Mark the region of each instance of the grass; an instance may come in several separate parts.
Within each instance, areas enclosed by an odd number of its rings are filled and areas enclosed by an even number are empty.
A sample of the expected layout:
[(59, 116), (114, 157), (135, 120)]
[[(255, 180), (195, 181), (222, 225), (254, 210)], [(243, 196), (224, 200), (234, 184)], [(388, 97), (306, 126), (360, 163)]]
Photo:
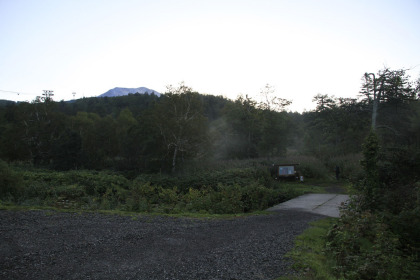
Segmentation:
[(347, 181), (325, 180), (310, 179), (303, 182), (286, 182), (282, 183), (280, 188), (292, 198), (305, 194), (312, 193), (334, 193), (338, 192), (343, 194), (347, 194), (351, 193), (351, 184)]
[(294, 262), (293, 268), (298, 272), (295, 276), (283, 276), (277, 279), (278, 280), (338, 280), (332, 275), (331, 268), (335, 264), (324, 254), (325, 242), (325, 237), (333, 223), (336, 221), (336, 218), (326, 218), (312, 223), (310, 228), (304, 231), (296, 240), (294, 249), (285, 256), (292, 258)]

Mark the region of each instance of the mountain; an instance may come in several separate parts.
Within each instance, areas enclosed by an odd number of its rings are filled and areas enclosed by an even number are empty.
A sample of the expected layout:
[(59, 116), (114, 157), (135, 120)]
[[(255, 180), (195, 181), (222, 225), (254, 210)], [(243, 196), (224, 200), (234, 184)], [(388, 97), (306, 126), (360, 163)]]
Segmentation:
[(16, 104), (16, 102), (14, 101), (5, 100), (1, 99), (0, 102), (0, 107), (4, 107), (8, 105)]
[(152, 93), (158, 96), (160, 96), (160, 93), (151, 89), (145, 87), (133, 88), (125, 88), (117, 87), (115, 88), (110, 90), (98, 96), (99, 97), (111, 97), (122, 96), (130, 94), (130, 93), (133, 94), (137, 93), (142, 94), (152, 94)]

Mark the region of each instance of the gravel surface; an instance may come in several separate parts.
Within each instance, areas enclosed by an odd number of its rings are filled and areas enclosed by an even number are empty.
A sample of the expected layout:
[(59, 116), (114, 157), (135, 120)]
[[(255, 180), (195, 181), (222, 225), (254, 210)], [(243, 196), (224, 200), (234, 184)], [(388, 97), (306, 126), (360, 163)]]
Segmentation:
[(0, 279), (182, 279), (217, 279), (240, 280), (271, 279), (292, 273), (290, 260), (285, 258), (284, 254), (292, 249), (295, 237), (308, 227), (308, 223), (323, 217), (309, 213), (289, 210), (279, 211), (269, 215), (250, 216), (228, 219), (202, 219), (147, 216), (124, 216), (89, 213), (67, 213), (47, 211), (9, 211), (1, 210), (0, 215)]

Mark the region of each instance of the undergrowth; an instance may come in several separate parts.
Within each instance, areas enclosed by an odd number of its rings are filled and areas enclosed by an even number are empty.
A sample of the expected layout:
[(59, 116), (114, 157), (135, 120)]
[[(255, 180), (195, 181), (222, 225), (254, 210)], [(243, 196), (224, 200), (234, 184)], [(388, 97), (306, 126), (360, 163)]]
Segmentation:
[(286, 256), (293, 259), (294, 263), (293, 267), (296, 271), (296, 275), (289, 275), (278, 278), (278, 280), (294, 279), (295, 280), (334, 280), (338, 279), (333, 275), (331, 267), (334, 267), (334, 261), (325, 254), (326, 244), (326, 236), (333, 223), (338, 219), (334, 218), (327, 218), (311, 223), (311, 227), (306, 230), (300, 235), (299, 235), (295, 241), (295, 247)]
[(276, 162), (283, 162), (289, 160), (303, 160), (302, 174), (309, 180), (304, 183), (297, 182), (277, 181), (272, 178), (270, 172), (270, 165), (267, 161), (255, 160), (230, 161), (222, 162), (217, 166), (203, 165), (196, 164), (175, 175), (157, 173), (153, 174), (140, 174), (136, 177), (126, 177), (119, 173), (107, 170), (101, 171), (87, 170), (55, 171), (47, 169), (37, 169), (32, 166), (18, 165), (11, 166), (0, 160), (0, 200), (4, 204), (12, 204), (24, 206), (53, 207), (60, 209), (101, 210), (113, 210), (172, 214), (185, 213), (222, 214), (247, 213), (266, 209), (276, 204), (306, 193), (320, 193), (325, 192), (325, 187), (317, 183), (325, 170), (318, 166), (322, 164), (311, 157), (296, 159), (272, 159)]
[(267, 209), (273, 205), (291, 198), (301, 193), (291, 187), (289, 183), (275, 181), (270, 176), (268, 169), (261, 168), (253, 169), (232, 169), (214, 172), (200, 172), (175, 176), (157, 174), (149, 175), (141, 175), (134, 179), (128, 179), (120, 174), (109, 171), (78, 170), (62, 172), (38, 169), (29, 169), (13, 168), (2, 162), (0, 170), (0, 179), (4, 181), (0, 187), (0, 202), (4, 205), (18, 205), (26, 207), (52, 207), (60, 209), (89, 210), (117, 210), (121, 211), (172, 214), (187, 213), (222, 214), (248, 213)]

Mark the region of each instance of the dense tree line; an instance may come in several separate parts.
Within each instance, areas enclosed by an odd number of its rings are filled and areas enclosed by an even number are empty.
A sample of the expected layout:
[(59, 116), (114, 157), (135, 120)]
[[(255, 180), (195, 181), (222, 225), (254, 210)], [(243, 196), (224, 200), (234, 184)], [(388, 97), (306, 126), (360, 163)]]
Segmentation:
[(2, 130), (0, 138), (1, 158), (8, 161), (30, 161), (37, 166), (46, 166), (61, 170), (86, 168), (91, 169), (99, 169), (136, 170), (140, 172), (174, 171), (185, 162), (189, 160), (205, 160), (243, 158), (253, 158), (261, 156), (276, 156), (284, 154), (289, 137), (290, 131), (287, 113), (264, 108), (248, 97), (239, 97), (235, 102), (219, 96), (202, 95), (181, 83), (178, 87), (169, 87), (167, 93), (159, 97), (155, 95), (137, 94), (112, 98), (86, 98), (70, 102), (57, 102), (37, 99), (30, 103), (7, 104), (1, 107), (0, 123)]
[(224, 159), (269, 158), (287, 155), (285, 152), (315, 156), (327, 162), (330, 158), (360, 153), (363, 141), (371, 128), (373, 115), (375, 114), (375, 128), (386, 146), (401, 145), (407, 149), (418, 148), (420, 139), (418, 129), (418, 84), (411, 83), (404, 70), (385, 69), (374, 75), (365, 75), (360, 98), (342, 98), (321, 94), (316, 95), (313, 100), (317, 105), (315, 110), (302, 113), (285, 112), (290, 101), (276, 97), (271, 87), (267, 85), (261, 92), (261, 102), (246, 96), (240, 96), (234, 101), (219, 96), (201, 95), (182, 83), (177, 87), (168, 87), (167, 93), (160, 96), (145, 94), (131, 94), (127, 96), (108, 98), (85, 98), (69, 102), (37, 99), (30, 103), (4, 103), (0, 108), (0, 158), (9, 161), (31, 161), (34, 165), (47, 166), (60, 170), (77, 169), (99, 169), (134, 170), (140, 172), (175, 171), (189, 160), (207, 161)]

